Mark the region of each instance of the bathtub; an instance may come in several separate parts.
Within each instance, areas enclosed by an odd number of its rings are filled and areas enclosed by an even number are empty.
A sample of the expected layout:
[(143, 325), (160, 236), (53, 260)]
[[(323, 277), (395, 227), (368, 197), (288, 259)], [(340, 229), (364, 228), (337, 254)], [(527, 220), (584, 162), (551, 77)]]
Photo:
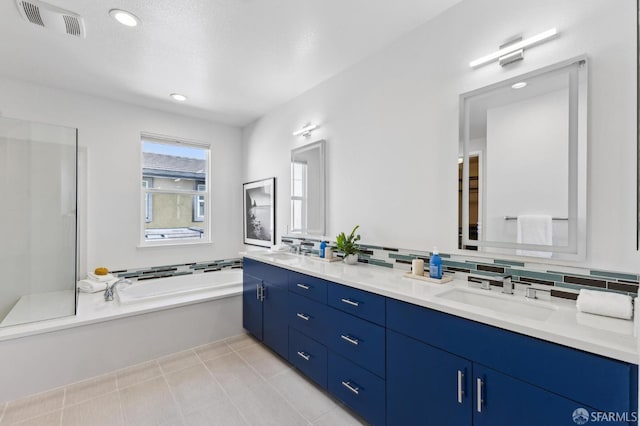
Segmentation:
[(240, 291), (242, 284), (242, 269), (230, 269), (207, 273), (201, 273), (171, 277), (137, 281), (130, 285), (120, 283), (116, 288), (117, 298), (121, 304), (128, 304), (144, 302), (190, 294), (201, 293), (222, 289), (229, 289), (236, 286)]

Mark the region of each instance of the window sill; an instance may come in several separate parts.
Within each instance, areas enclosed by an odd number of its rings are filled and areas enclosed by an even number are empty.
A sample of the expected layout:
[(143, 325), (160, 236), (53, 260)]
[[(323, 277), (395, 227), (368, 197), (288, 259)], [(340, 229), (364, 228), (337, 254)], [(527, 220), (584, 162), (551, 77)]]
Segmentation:
[(214, 242), (208, 239), (204, 239), (196, 241), (155, 241), (151, 243), (145, 242), (140, 243), (137, 247), (138, 249), (142, 249), (164, 247), (172, 247), (193, 246), (212, 245)]

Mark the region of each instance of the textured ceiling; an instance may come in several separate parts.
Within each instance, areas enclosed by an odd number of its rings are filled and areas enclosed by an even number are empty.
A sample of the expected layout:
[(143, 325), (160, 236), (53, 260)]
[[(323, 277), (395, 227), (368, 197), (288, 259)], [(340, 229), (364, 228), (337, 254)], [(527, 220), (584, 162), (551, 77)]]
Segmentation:
[[(0, 76), (8, 77), (100, 96), (144, 106), (236, 125), (244, 125), (338, 73), (385, 46), (437, 15), (460, 0), (197, 0), (112, 0), (50, 0), (49, 3), (81, 15), (85, 21), (87, 38), (81, 39), (38, 27), (21, 19), (14, 0), (2, 0), (0, 4)], [(110, 17), (108, 11), (113, 8), (125, 9), (138, 16), (143, 23), (135, 28), (124, 27)], [(172, 92), (185, 93), (189, 98), (188, 102), (179, 104), (167, 97)]]

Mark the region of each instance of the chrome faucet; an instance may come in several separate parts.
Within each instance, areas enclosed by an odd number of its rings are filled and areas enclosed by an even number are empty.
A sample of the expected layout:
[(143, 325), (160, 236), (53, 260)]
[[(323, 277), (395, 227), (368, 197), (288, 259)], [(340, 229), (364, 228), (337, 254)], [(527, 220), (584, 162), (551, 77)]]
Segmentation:
[(511, 275), (507, 275), (503, 277), (500, 277), (502, 282), (502, 293), (507, 294), (513, 294), (514, 285), (513, 284)]
[(468, 286), (473, 288), (477, 288), (485, 290), (490, 290), (491, 288), (490, 284), (490, 280), (486, 278), (481, 278), (473, 276), (470, 276), (468, 282)]
[(113, 301), (113, 298), (114, 290), (118, 284), (123, 283), (128, 285), (132, 285), (132, 280), (122, 278), (110, 285), (108, 283), (104, 292), (104, 300), (107, 301)]

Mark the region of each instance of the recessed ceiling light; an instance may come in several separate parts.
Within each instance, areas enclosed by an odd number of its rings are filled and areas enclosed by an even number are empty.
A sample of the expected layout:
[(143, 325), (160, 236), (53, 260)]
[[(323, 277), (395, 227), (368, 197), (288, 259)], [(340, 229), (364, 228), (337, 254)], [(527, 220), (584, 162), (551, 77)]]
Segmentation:
[(187, 100), (187, 98), (185, 95), (177, 93), (174, 93), (170, 94), (170, 97), (175, 100), (178, 101), (182, 102)]
[(117, 9), (113, 9), (109, 11), (109, 14), (121, 24), (130, 27), (134, 27), (139, 24), (139, 20), (136, 16), (129, 12), (123, 10)]
[(519, 82), (512, 85), (513, 90), (514, 89), (519, 89), (523, 88), (528, 85), (527, 84), (526, 82)]

